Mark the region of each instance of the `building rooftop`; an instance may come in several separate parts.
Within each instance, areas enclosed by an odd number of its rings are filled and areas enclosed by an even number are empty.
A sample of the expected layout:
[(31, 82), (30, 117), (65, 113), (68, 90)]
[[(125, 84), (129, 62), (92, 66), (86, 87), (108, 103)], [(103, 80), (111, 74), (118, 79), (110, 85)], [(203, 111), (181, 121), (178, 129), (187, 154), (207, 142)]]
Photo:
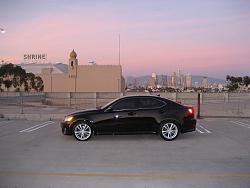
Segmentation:
[(68, 73), (68, 66), (67, 64), (59, 63), (54, 63), (56, 64), (50, 63), (28, 63), (30, 64), (26, 63), (28, 64), (20, 64), (21, 67), (27, 71), (25, 72), (31, 72), (35, 74), (39, 74), (41, 73), (43, 68), (51, 68), (53, 69), (53, 73)]

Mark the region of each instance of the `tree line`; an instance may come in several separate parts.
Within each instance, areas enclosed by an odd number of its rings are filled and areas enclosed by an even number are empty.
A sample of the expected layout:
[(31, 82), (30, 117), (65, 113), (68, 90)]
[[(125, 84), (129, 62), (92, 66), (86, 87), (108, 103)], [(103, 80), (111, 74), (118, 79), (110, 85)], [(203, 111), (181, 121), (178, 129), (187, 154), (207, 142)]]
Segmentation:
[(245, 87), (243, 86), (248, 87), (250, 84), (250, 77), (248, 76), (240, 77), (236, 77), (228, 75), (227, 75), (226, 79), (228, 82), (227, 87), (229, 91), (230, 92), (235, 91), (240, 88)]
[(37, 76), (32, 73), (28, 73), (20, 66), (10, 63), (8, 64), (3, 64), (0, 68), (0, 91), (4, 91), (5, 90), (1, 87), (4, 86), (8, 92), (10, 88), (13, 87), (15, 91), (24, 91), (28, 92), (34, 90), (38, 92), (43, 91), (43, 89), (44, 87), (42, 78), (39, 76)]

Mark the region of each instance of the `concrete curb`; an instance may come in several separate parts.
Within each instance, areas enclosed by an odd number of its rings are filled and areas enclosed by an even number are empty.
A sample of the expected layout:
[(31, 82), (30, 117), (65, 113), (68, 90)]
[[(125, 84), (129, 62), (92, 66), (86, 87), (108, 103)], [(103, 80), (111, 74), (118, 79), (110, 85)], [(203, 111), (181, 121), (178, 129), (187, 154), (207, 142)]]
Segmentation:
[(0, 113), (0, 117), (10, 119), (20, 119), (29, 120), (40, 121), (57, 120), (62, 120), (64, 118), (65, 114), (1, 114), (3, 115), (2, 117)]

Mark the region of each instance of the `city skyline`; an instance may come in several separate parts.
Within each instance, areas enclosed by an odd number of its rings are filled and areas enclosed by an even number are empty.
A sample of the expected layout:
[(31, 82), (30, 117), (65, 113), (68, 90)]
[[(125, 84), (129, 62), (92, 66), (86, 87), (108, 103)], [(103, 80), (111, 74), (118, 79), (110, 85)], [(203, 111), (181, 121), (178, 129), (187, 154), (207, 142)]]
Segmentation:
[(164, 74), (151, 73), (151, 75), (138, 76), (136, 77), (130, 76), (126, 77), (127, 85), (134, 87), (132, 88), (137, 88), (137, 86), (145, 87), (149, 88), (154, 89), (158, 87), (173, 87), (178, 89), (183, 88), (201, 87), (208, 88), (212, 86), (216, 86), (220, 85), (225, 86), (226, 84), (226, 79), (213, 78), (213, 77), (197, 75), (193, 75), (189, 73), (184, 73), (180, 71), (182, 70), (178, 70), (178, 72), (174, 72), (170, 75)]
[(98, 1), (85, 2), (77, 1), (73, 2), (67, 1), (35, 1), (27, 0), (21, 1), (12, 0), (0, 2), (0, 11), (1, 21), (0, 25), (6, 32), (0, 35), (0, 60), (16, 63), (21, 63), (23, 54), (32, 53), (47, 53), (49, 62), (58, 62), (67, 63), (67, 52), (74, 48), (78, 54), (79, 64), (85, 64), (93, 60), (98, 64), (118, 64), (119, 55), (118, 42), (119, 34), (121, 41), (121, 59), (124, 75), (145, 75), (155, 71), (160, 74), (171, 73), (180, 68), (194, 75), (208, 75), (213, 77), (225, 79), (227, 74), (240, 76), (249, 75), (249, 67), (250, 51), (249, 47), (250, 39), (249, 33), (250, 27), (248, 23), (250, 19), (250, 2), (244, 1), (228, 1), (224, 0), (218, 1), (147, 1)]

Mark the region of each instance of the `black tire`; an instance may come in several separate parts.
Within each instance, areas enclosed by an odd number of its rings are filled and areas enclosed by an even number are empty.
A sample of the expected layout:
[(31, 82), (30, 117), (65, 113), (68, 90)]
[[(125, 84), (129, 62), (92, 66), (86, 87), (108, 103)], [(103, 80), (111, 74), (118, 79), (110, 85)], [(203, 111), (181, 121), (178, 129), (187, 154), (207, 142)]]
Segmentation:
[(173, 121), (172, 121), (168, 120), (170, 121), (165, 121), (161, 123), (159, 132), (161, 137), (165, 140), (167, 141), (171, 141), (177, 138), (180, 132), (179, 124), (177, 122)]
[(92, 136), (93, 135), (93, 131), (92, 127), (89, 123), (83, 122), (78, 122), (73, 126), (73, 130), (72, 132), (75, 138), (80, 141), (85, 141), (89, 140)]

